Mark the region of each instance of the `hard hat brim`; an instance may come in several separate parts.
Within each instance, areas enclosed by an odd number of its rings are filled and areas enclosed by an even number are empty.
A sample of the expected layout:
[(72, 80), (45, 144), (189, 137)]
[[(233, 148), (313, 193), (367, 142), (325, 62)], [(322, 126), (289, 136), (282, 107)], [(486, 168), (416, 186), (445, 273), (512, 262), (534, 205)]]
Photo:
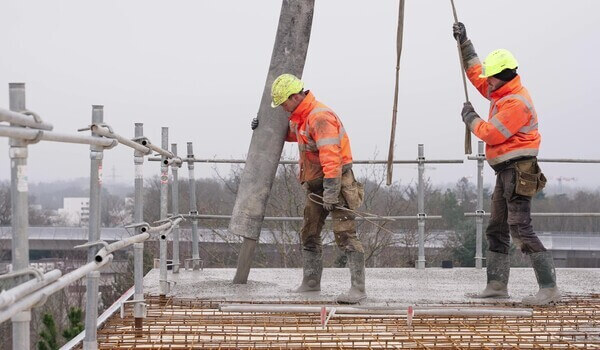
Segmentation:
[(276, 108), (281, 104), (276, 104), (273, 102), (271, 102), (271, 106), (272, 108)]

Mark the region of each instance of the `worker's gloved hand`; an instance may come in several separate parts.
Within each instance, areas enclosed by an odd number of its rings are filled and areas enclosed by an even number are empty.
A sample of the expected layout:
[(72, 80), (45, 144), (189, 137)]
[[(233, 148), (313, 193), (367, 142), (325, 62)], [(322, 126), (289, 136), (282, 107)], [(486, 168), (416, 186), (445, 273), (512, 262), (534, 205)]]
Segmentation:
[(462, 22), (456, 22), (458, 23), (453, 24), (453, 35), (455, 39), (459, 40), (460, 44), (461, 44), (465, 43), (468, 39), (465, 26)]
[(465, 102), (461, 113), (463, 121), (466, 125), (470, 127), (471, 123), (477, 118), (479, 118), (479, 116), (470, 102)]
[(323, 204), (323, 208), (328, 211), (333, 211), (335, 206), (336, 205), (332, 203), (328, 203), (324, 202)]
[(254, 130), (258, 127), (259, 123), (258, 118), (256, 117), (252, 119), (251, 124), (251, 129)]
[(323, 186), (324, 190), (323, 195), (323, 208), (329, 211), (334, 210), (334, 205), (338, 203), (341, 189), (341, 177), (337, 178), (323, 178)]

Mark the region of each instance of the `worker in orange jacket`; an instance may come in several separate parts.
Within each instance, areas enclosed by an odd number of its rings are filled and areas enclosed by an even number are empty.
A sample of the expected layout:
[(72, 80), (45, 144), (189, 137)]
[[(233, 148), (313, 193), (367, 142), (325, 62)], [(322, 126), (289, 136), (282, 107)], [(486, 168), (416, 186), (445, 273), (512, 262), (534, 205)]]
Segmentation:
[(486, 232), (489, 248), (487, 255), (487, 285), (483, 291), (473, 296), (480, 298), (508, 297), (507, 287), (510, 268), (509, 256), (510, 236), (521, 251), (529, 256), (534, 269), (539, 287), (537, 294), (523, 299), (523, 303), (531, 305), (541, 305), (557, 302), (560, 298), (552, 255), (544, 246), (535, 233), (531, 224), (531, 198), (544, 187), (546, 180), (537, 163), (537, 159), (541, 138), (538, 128), (538, 117), (531, 98), (527, 90), (522, 86), (520, 77), (517, 73), (518, 63), (512, 54), (507, 50), (501, 49), (491, 52), (481, 64), (471, 41), (467, 36), (465, 27), (461, 22), (453, 25), (453, 35), (460, 43), (464, 65), (468, 78), (481, 94), (490, 101), (488, 121), (481, 119), (470, 103), (465, 103), (462, 112), (463, 121), (474, 134), (486, 143), (486, 159), (496, 173), (496, 183), (492, 197), (491, 216)]
[[(341, 121), (334, 111), (316, 99), (312, 92), (304, 90), (302, 81), (292, 74), (282, 74), (272, 83), (272, 108), (280, 106), (289, 113), (289, 127), (286, 138), (287, 142), (297, 142), (299, 147), (299, 180), (307, 191), (303, 226), (300, 233), (303, 250), (303, 280), (295, 292), (320, 291), (320, 283), (322, 271), (322, 247), (321, 232), (327, 216), (331, 211), (333, 220), (333, 230), (336, 243), (348, 258), (348, 264), (351, 274), (351, 287), (349, 291), (338, 296), (337, 301), (341, 303), (355, 304), (366, 298), (365, 285), (365, 268), (363, 247), (356, 234), (355, 216), (341, 207), (356, 209), (362, 202), (361, 185), (355, 180), (352, 169), (352, 157), (349, 138)], [(252, 122), (252, 130), (259, 126), (256, 117)]]

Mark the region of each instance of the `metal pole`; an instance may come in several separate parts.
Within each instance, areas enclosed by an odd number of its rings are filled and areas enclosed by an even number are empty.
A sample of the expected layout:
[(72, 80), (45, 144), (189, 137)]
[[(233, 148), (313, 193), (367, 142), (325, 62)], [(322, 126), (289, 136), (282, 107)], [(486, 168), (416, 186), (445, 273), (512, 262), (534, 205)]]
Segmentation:
[[(17, 272), (29, 268), (28, 216), (28, 201), (27, 162), (28, 150), (26, 141), (11, 138), (9, 141), (10, 148), (9, 153), (11, 161), (11, 203), (12, 217), (11, 221), (12, 225), (12, 261), (13, 271)], [(12, 332), (13, 349), (30, 349), (30, 332), (31, 310), (20, 312), (12, 317)], [(11, 111), (20, 112), (26, 110), (25, 105), (25, 83), (9, 83), (9, 107)], [(20, 277), (14, 280), (18, 284), (22, 283), (26, 281), (26, 277)]]
[[(190, 214), (194, 215), (198, 214), (197, 208), (196, 195), (196, 184), (194, 170), (194, 161), (188, 161), (189, 177), (189, 194), (190, 210)], [(198, 222), (195, 218), (192, 222), (192, 262), (193, 270), (199, 270), (199, 244), (197, 228)], [(188, 159), (194, 159), (193, 146), (192, 142), (188, 142), (187, 145)]]
[(425, 160), (424, 153), (424, 145), (419, 143), (418, 148), (418, 198), (418, 235), (419, 244), (418, 251), (418, 258), (416, 266), (417, 269), (425, 269), (424, 234), (425, 236), (425, 221), (424, 198), (424, 171), (425, 167), (424, 160)]
[[(172, 215), (175, 216), (179, 214), (179, 199), (178, 176), (178, 170), (180, 165), (173, 164), (171, 167), (172, 175)], [(180, 260), (179, 253), (179, 242), (180, 238), (179, 235), (180, 231), (178, 227), (173, 228), (173, 259), (172, 272), (175, 274), (179, 273), (179, 264)], [(171, 150), (174, 156), (177, 157), (177, 144), (173, 143), (171, 146)]]
[[(101, 206), (102, 163), (103, 157), (103, 147), (91, 145), (90, 148), (90, 188), (89, 211), (89, 231), (88, 242), (96, 242), (100, 240)], [(86, 302), (85, 321), (85, 335), (83, 347), (86, 350), (98, 349), (97, 339), (98, 297), (98, 285), (100, 273), (97, 269), (87, 274)], [(92, 105), (92, 124), (103, 123), (103, 106), (97, 105)], [(98, 249), (96, 245), (88, 247), (88, 262), (93, 262)], [(99, 136), (92, 131), (92, 136)]]
[[(483, 214), (483, 172), (485, 155), (484, 152), (484, 143), (481, 141), (478, 142), (477, 166), (478, 170), (477, 179), (477, 206), (476, 213), (479, 214)], [(483, 258), (482, 251), (483, 220), (483, 215), (478, 215), (476, 218), (476, 243), (475, 264), (477, 269), (481, 269), (483, 264), (482, 263)]]
[[(141, 330), (143, 323), (144, 313), (144, 307), (143, 302), (144, 298), (143, 285), (143, 256), (144, 242), (134, 243), (134, 293), (133, 300), (138, 301), (134, 306), (133, 312), (134, 314), (134, 325), (136, 330)], [(135, 181), (134, 179), (134, 222), (138, 223), (143, 222), (143, 184), (144, 180), (143, 173), (144, 153), (136, 149), (134, 153)], [(143, 138), (143, 123), (135, 123), (135, 138)], [(135, 228), (136, 234), (142, 234), (141, 225)]]
[[(167, 271), (167, 241), (161, 239), (159, 242), (160, 255), (159, 272), (159, 297), (165, 297), (168, 292)], [(167, 218), (167, 214), (168, 208), (167, 204), (168, 190), (168, 166), (164, 161), (168, 158), (163, 154), (161, 163), (160, 206), (160, 219), (162, 220)], [(168, 127), (162, 127), (161, 142), (161, 147), (164, 149), (168, 149)]]

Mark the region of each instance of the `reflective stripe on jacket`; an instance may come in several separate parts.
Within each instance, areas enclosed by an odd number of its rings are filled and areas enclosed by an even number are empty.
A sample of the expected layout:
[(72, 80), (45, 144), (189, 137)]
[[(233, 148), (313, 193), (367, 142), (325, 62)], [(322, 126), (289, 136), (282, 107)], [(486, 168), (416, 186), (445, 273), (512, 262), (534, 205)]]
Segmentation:
[(311, 92), (307, 90), (307, 95), (290, 116), (288, 133), (286, 141), (293, 142), (298, 142), (299, 150), (299, 161), (300, 171), (299, 178), (301, 182), (312, 180), (320, 177), (329, 178), (340, 178), (342, 174), (342, 166), (353, 163), (349, 139), (339, 118), (330, 108), (316, 100)]
[(538, 118), (529, 93), (521, 84), (519, 75), (490, 94), (486, 78), (479, 78), (482, 68), (478, 60), (468, 62), (467, 74), (470, 80), (483, 96), (490, 100), (490, 108), (487, 122), (479, 118), (474, 119), (469, 127), (474, 134), (486, 143), (486, 156), (488, 163), (492, 166), (516, 158), (530, 156), (537, 156), (540, 146), (541, 136), (538, 131)]

